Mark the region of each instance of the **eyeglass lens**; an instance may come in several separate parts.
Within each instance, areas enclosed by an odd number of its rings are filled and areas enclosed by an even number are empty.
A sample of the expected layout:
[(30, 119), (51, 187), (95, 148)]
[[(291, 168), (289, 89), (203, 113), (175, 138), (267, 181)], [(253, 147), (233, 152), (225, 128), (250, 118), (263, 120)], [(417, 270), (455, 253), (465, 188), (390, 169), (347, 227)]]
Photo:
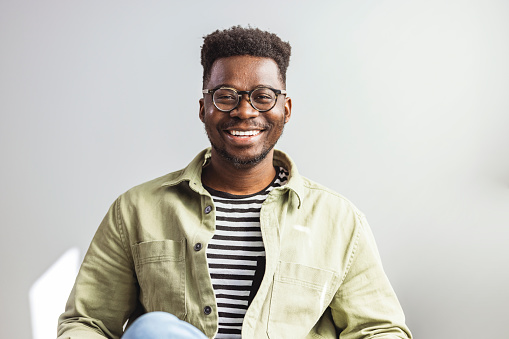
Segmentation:
[[(273, 108), (275, 104), (276, 100), (276, 95), (271, 89), (265, 88), (260, 88), (255, 90), (251, 93), (250, 98), (251, 103), (254, 108), (260, 111), (267, 111)], [(220, 88), (215, 91), (213, 97), (214, 102), (218, 109), (225, 111), (229, 111), (234, 109), (237, 105), (240, 99), (240, 98), (237, 92), (231, 89), (224, 88)]]

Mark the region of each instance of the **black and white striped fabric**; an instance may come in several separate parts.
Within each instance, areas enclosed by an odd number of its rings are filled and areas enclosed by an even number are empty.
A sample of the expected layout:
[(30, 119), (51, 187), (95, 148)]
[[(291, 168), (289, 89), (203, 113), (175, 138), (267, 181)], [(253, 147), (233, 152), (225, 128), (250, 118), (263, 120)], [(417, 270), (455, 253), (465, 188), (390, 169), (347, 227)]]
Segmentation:
[(265, 251), (260, 226), (260, 212), (261, 206), (271, 190), (285, 184), (289, 174), (283, 167), (276, 167), (276, 175), (272, 183), (262, 191), (251, 195), (235, 195), (206, 188), (212, 196), (216, 209), (216, 231), (207, 248), (207, 259), (211, 278), (216, 297), (219, 317), (219, 326), (216, 338), (241, 338), (241, 329), (244, 316), (249, 305), (260, 285), (265, 269)]

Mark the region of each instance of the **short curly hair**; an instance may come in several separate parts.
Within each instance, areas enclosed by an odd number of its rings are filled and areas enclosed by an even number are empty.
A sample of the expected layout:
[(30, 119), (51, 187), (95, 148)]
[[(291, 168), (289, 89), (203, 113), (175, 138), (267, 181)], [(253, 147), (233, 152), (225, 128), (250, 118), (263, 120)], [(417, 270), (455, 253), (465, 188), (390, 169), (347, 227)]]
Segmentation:
[(225, 57), (241, 55), (247, 55), (259, 57), (265, 57), (273, 59), (277, 64), (282, 82), (286, 84), (286, 73), (289, 63), (291, 52), (291, 47), (289, 43), (281, 40), (276, 34), (250, 27), (246, 28), (239, 26), (235, 26), (224, 30), (218, 30), (204, 37), (204, 42), (201, 48), (201, 63), (203, 67), (203, 81), (204, 85), (210, 78), (212, 65), (217, 59)]

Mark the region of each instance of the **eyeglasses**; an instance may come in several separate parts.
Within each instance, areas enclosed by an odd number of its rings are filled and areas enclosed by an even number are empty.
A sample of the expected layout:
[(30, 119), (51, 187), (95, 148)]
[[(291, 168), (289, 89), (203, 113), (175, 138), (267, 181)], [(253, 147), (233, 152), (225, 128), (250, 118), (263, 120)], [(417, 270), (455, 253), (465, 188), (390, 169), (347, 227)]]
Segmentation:
[(206, 89), (202, 90), (202, 94), (212, 94), (212, 97), (214, 105), (217, 109), (223, 112), (229, 112), (238, 107), (242, 94), (248, 94), (248, 101), (253, 108), (260, 112), (265, 112), (271, 110), (275, 105), (279, 94), (285, 95), (287, 94), (285, 90), (279, 90), (267, 87), (258, 87), (250, 91), (239, 91), (234, 88), (224, 87), (213, 89)]

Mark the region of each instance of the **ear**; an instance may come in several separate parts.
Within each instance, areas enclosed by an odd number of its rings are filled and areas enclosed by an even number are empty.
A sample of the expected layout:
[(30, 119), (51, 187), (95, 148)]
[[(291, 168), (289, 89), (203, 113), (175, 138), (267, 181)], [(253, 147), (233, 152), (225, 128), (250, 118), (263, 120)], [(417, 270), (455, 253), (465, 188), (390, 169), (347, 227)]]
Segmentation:
[(285, 113), (284, 111), (285, 117), (285, 123), (288, 123), (290, 119), (291, 115), (292, 103), (292, 101), (290, 97), (286, 97), (285, 100)]
[(204, 106), (204, 99), (202, 98), (200, 99), (199, 100), (199, 117), (202, 122), (204, 122), (204, 117), (205, 113)]

